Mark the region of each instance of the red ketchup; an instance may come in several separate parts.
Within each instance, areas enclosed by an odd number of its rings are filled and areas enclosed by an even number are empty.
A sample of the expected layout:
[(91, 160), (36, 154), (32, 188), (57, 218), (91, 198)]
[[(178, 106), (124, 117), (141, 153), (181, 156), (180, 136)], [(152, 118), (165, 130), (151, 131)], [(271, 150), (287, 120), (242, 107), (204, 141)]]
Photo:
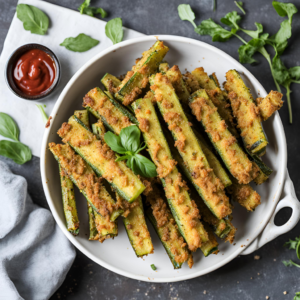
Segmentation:
[(24, 53), (18, 60), (15, 66), (13, 71), (13, 75), (15, 83), (20, 90), (26, 94), (32, 96), (38, 95), (42, 93), (48, 89), (52, 84), (55, 78), (56, 72), (56, 66), (54, 60), (45, 52), (41, 50), (37, 49), (33, 49)]

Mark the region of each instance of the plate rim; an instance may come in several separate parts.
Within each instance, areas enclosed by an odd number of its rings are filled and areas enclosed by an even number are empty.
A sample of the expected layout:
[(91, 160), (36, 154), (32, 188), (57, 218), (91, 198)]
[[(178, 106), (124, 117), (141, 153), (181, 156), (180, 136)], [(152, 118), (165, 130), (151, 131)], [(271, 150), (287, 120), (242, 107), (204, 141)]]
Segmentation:
[(280, 198), (284, 183), (287, 164), (287, 150), (286, 139), (282, 122), (277, 111), (274, 116), (274, 121), (279, 129), (276, 133), (279, 143), (282, 143), (283, 149), (279, 170), (281, 170), (279, 181), (279, 185), (277, 188), (276, 195), (273, 200), (273, 209), (266, 213), (263, 222), (261, 222), (256, 230), (256, 234), (251, 236), (243, 248), (239, 247), (230, 256), (218, 263), (208, 268), (197, 272), (176, 277), (156, 278), (155, 277), (149, 278), (145, 276), (134, 274), (128, 271), (125, 271), (116, 267), (112, 266), (88, 251), (85, 247), (78, 242), (74, 236), (69, 233), (64, 224), (57, 213), (48, 188), (46, 173), (46, 153), (48, 140), (53, 121), (66, 94), (73, 83), (89, 66), (109, 53), (118, 49), (124, 47), (141, 42), (154, 41), (158, 39), (164, 41), (175, 41), (200, 46), (219, 54), (228, 60), (238, 64), (243, 73), (247, 76), (251, 83), (258, 87), (261, 93), (268, 94), (260, 82), (256, 79), (252, 73), (236, 60), (228, 54), (216, 47), (199, 40), (173, 35), (157, 35), (144, 36), (128, 40), (111, 46), (100, 52), (83, 65), (71, 78), (60, 94), (54, 106), (50, 115), (53, 118), (49, 126), (44, 133), (41, 147), (40, 166), (43, 188), (49, 207), (56, 222), (64, 234), (73, 245), (94, 262), (109, 270), (126, 277), (147, 282), (155, 282), (159, 283), (166, 282), (176, 282), (195, 278), (212, 272), (227, 264), (243, 252), (262, 232), (272, 216), (278, 202)]

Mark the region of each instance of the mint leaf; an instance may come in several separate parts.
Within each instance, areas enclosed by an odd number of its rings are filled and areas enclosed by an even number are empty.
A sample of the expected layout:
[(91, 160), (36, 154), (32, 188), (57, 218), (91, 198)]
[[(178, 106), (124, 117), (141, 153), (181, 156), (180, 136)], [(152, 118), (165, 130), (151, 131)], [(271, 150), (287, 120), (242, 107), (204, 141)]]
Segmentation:
[(105, 33), (106, 35), (113, 43), (114, 44), (121, 42), (123, 38), (123, 34), (122, 19), (120, 18), (115, 18), (109, 21), (108, 21), (105, 27)]
[(23, 25), (24, 29), (29, 31), (32, 33), (41, 35), (45, 35), (49, 26), (49, 19), (47, 15), (39, 9), (37, 7), (25, 4), (18, 4), (16, 9), (17, 15), (17, 16), (23, 23)]
[(196, 29), (195, 27), (195, 32), (199, 34), (200, 35), (209, 35), (212, 37), (212, 41), (224, 42), (231, 38), (234, 34), (232, 32), (225, 29), (218, 24), (216, 24), (210, 17), (210, 19), (202, 21), (200, 25), (198, 25)]
[(195, 15), (189, 4), (180, 4), (178, 7), (178, 13), (181, 20), (185, 21), (185, 20), (190, 22), (194, 27), (195, 28), (197, 27), (195, 23), (194, 24), (195, 16)]
[(95, 46), (99, 44), (99, 41), (88, 36), (82, 33), (75, 37), (76, 38), (70, 37), (65, 39), (60, 45), (66, 47), (66, 49), (67, 49), (74, 52), (84, 52), (89, 50)]
[(19, 142), (15, 142), (7, 140), (1, 140), (0, 143), (0, 155), (12, 159), (15, 163), (19, 164), (23, 164), (28, 161), (32, 159), (32, 154), (29, 148), (25, 145)]
[(239, 9), (245, 14), (246, 14), (246, 13), (243, 7), (243, 2), (241, 1), (234, 1), (234, 2)]
[(14, 120), (7, 114), (2, 112), (0, 112), (0, 135), (2, 135), (4, 137), (17, 141), (19, 141), (19, 132), (20, 132), (18, 127)]

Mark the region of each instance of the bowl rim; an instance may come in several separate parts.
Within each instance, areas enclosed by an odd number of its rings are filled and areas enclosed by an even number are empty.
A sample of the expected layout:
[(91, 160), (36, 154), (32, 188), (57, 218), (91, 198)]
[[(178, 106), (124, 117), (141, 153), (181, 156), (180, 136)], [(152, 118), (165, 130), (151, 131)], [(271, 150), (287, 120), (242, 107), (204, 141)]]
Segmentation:
[[(49, 96), (55, 89), (58, 85), (60, 81), (61, 75), (61, 65), (59, 60), (55, 53), (48, 47), (42, 44), (36, 43), (27, 43), (29, 44), (24, 44), (14, 50), (11, 54), (7, 60), (5, 65), (4, 72), (5, 81), (11, 92), (15, 94), (19, 98), (23, 100), (32, 101), (38, 101), (43, 100)], [(14, 88), (10, 82), (9, 77), (9, 71), (12, 71), (8, 68), (12, 67), (18, 57), (24, 53), (33, 49), (38, 49), (43, 51), (50, 56), (53, 60), (55, 64), (56, 69), (55, 76), (54, 80), (52, 84), (49, 88), (38, 95), (31, 96), (24, 93), (16, 88)]]
[[(48, 188), (46, 174), (46, 158), (47, 144), (53, 122), (53, 119), (47, 131), (45, 130), (42, 142), (40, 164), (41, 174), (43, 187), (46, 197), (48, 203), (55, 220), (69, 241), (88, 257), (101, 266), (120, 275), (133, 279), (149, 282), (176, 282), (195, 278), (209, 273), (225, 265), (242, 253), (257, 237), (263, 230), (269, 221), (273, 213), (280, 198), (284, 184), (287, 164), (287, 150), (286, 139), (283, 126), (278, 111), (274, 116), (274, 122), (279, 130), (275, 132), (280, 143), (283, 144), (282, 150), (282, 156), (278, 163), (280, 165), (278, 169), (283, 171), (279, 175), (279, 186), (273, 188), (276, 189), (276, 194), (273, 199), (273, 209), (265, 213), (264, 219), (255, 229), (255, 233), (248, 239), (243, 248), (238, 246), (233, 253), (225, 259), (218, 263), (208, 268), (193, 273), (175, 277), (157, 278), (153, 277), (151, 280), (147, 277), (141, 275), (137, 275), (110, 265), (90, 252), (82, 245), (67, 230), (64, 223), (60, 218), (56, 211)], [(121, 42), (102, 51), (93, 57), (76, 72), (62, 91), (50, 115), (55, 117), (65, 96), (69, 89), (78, 77), (91, 65), (106, 55), (120, 48), (138, 43), (158, 40), (167, 41), (176, 41), (203, 47), (222, 56), (228, 60), (238, 64), (243, 73), (247, 76), (250, 82), (258, 86), (261, 93), (268, 94), (263, 87), (255, 77), (246, 68), (225, 52), (207, 43), (193, 39), (174, 35), (150, 35), (136, 38)]]

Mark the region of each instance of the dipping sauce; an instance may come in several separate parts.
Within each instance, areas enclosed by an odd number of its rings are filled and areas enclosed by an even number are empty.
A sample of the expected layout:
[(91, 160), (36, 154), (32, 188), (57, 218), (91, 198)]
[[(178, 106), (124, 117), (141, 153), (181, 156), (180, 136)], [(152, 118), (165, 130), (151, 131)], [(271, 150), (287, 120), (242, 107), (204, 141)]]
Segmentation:
[(20, 57), (14, 67), (13, 71), (13, 75), (14, 81), (17, 87), (23, 92), (27, 95), (31, 96), (35, 96), (40, 94), (47, 90), (52, 84), (55, 78), (56, 72), (56, 66), (54, 60), (45, 52), (41, 50), (37, 49), (31, 49), (20, 56)]

